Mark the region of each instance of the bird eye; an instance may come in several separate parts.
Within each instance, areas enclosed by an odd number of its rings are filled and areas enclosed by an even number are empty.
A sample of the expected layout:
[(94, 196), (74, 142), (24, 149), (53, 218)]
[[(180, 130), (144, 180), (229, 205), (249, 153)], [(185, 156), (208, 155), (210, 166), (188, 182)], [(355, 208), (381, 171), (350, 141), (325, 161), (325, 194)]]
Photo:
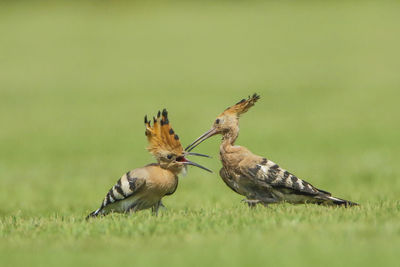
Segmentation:
[(171, 154), (167, 155), (168, 160), (169, 159), (172, 159), (173, 155)]
[(215, 123), (218, 124), (219, 124), (220, 120), (221, 119), (216, 119)]

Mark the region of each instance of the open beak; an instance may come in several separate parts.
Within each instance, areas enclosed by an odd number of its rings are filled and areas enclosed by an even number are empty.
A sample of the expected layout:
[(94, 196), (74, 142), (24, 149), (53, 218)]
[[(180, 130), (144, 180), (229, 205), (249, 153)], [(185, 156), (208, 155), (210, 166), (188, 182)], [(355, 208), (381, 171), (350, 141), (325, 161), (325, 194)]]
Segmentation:
[[(188, 155), (206, 157), (211, 158), (210, 156), (203, 154), (191, 152), (189, 152), (195, 148), (195, 147), (208, 138), (216, 134), (217, 132), (215, 128), (212, 129), (204, 134), (198, 138), (191, 144), (185, 149), (184, 154), (185, 156)], [(194, 162), (187, 160), (184, 156), (183, 159), (182, 163), (186, 165), (190, 165), (198, 167), (204, 170), (208, 171), (212, 173), (212, 171)]]
[(201, 143), (205, 140), (214, 135), (217, 134), (217, 130), (214, 128), (212, 128), (212, 129), (208, 131), (195, 140), (194, 142), (186, 147), (185, 151), (190, 152), (192, 150)]
[(203, 154), (192, 152), (185, 152), (186, 155), (190, 155), (203, 157), (212, 158), (211, 156)]
[[(209, 169), (207, 168), (189, 160), (185, 157), (183, 156), (178, 158), (178, 161), (184, 164), (185, 165), (190, 165), (198, 167), (209, 172), (214, 173)], [(210, 158), (210, 156), (202, 154), (196, 153), (194, 153), (184, 152), (184, 155), (193, 155), (197, 156), (208, 157)]]
[(213, 171), (209, 169), (194, 162), (187, 160), (186, 162), (182, 162), (186, 165), (190, 165), (198, 167), (211, 173), (213, 173)]

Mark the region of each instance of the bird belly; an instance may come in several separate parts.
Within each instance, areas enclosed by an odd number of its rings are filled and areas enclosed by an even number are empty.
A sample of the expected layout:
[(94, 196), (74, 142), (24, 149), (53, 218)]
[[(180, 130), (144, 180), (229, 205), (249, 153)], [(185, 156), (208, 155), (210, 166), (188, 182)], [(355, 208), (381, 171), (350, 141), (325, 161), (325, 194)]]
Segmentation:
[(133, 196), (128, 198), (127, 198), (108, 205), (103, 208), (103, 214), (107, 214), (111, 212), (121, 213), (125, 213), (131, 210), (133, 211), (137, 211), (146, 209), (150, 208), (158, 202), (158, 200), (156, 200), (144, 198), (140, 196)]
[(272, 192), (276, 199), (280, 201), (281, 202), (287, 202), (293, 204), (298, 204), (318, 202), (316, 199), (311, 196), (304, 195), (300, 194), (289, 193), (283, 192), (279, 190), (273, 190)]
[(241, 189), (238, 183), (235, 181), (234, 176), (234, 175), (228, 172), (225, 168), (221, 168), (219, 173), (222, 179), (229, 188), (230, 188), (237, 193), (242, 195), (246, 196), (246, 192), (242, 190)]

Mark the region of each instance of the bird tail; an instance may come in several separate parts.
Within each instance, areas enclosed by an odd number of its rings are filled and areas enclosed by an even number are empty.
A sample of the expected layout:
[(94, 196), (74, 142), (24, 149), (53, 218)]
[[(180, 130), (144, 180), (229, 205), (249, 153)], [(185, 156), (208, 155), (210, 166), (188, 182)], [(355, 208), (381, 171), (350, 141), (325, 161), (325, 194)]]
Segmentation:
[(324, 204), (333, 205), (343, 206), (348, 207), (355, 206), (359, 206), (359, 204), (357, 203), (342, 199), (331, 196), (325, 196), (324, 200), (325, 198)]
[(101, 215), (100, 210), (101, 212), (101, 208), (98, 209), (89, 214), (86, 218), (86, 220), (87, 220), (93, 217), (97, 217), (97, 216)]

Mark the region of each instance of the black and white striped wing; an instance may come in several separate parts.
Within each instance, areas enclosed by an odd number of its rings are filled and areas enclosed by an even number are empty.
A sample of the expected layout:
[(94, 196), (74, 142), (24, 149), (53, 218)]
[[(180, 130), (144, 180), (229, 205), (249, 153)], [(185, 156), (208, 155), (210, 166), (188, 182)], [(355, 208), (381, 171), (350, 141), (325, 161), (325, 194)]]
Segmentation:
[(121, 201), (133, 196), (139, 192), (143, 187), (146, 183), (146, 180), (143, 178), (134, 177), (132, 170), (123, 175), (113, 187), (109, 190), (104, 199), (102, 203), (100, 208), (95, 211), (88, 216), (96, 216), (102, 213), (104, 208), (119, 201)]
[(300, 194), (311, 195), (317, 195), (324, 194), (331, 195), (330, 193), (316, 188), (307, 182), (298, 178), (284, 169), (280, 168), (277, 164), (272, 161), (268, 160), (264, 158), (262, 161), (257, 164), (255, 164), (253, 168), (249, 168), (242, 171), (247, 172), (247, 176), (251, 179), (257, 184), (282, 190), (288, 193)]

